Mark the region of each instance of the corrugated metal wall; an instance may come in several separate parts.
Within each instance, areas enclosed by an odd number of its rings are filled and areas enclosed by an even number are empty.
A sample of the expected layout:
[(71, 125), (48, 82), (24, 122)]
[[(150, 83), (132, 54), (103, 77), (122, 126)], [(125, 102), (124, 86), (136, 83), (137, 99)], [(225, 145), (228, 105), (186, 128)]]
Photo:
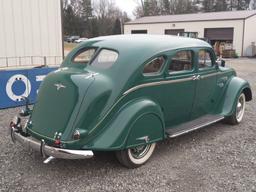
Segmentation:
[(61, 62), (63, 54), (62, 32), (61, 15), (61, 0), (0, 0), (0, 67), (4, 67), (7, 61), (7, 66), (28, 65), (32, 64), (37, 65), (45, 64), (44, 63), (46, 59), (47, 64), (57, 64)]

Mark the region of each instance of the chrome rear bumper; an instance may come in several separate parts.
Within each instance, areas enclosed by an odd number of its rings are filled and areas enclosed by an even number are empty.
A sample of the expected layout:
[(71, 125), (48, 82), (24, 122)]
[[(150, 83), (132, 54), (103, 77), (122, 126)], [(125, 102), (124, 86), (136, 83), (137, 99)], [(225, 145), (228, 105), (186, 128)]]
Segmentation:
[(17, 141), (27, 148), (30, 148), (41, 153), (42, 156), (45, 157), (49, 156), (49, 158), (44, 161), (44, 163), (48, 163), (49, 162), (53, 159), (55, 158), (68, 159), (84, 159), (93, 157), (94, 153), (90, 150), (73, 150), (58, 148), (49, 146), (45, 144), (44, 140), (41, 141), (41, 142), (31, 137), (25, 137), (20, 134), (21, 133), (16, 132), (14, 128), (11, 128), (10, 134), (13, 141), (15, 144), (15, 141)]

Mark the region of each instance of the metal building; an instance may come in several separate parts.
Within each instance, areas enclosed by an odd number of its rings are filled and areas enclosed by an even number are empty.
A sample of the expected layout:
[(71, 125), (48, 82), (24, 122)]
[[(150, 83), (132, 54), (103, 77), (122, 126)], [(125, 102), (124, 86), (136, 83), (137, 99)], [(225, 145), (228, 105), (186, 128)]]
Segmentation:
[(233, 11), (231, 12), (219, 12), (205, 13), (191, 14), (177, 15), (155, 16), (143, 17), (129, 22), (124, 25), (124, 33), (127, 34), (138, 33), (175, 35), (186, 32), (197, 33), (199, 38), (206, 38), (213, 46), (218, 42), (222, 43), (225, 47), (225, 49), (234, 49), (239, 56), (255, 56), (256, 54), (255, 49), (256, 35), (256, 11)]
[(62, 19), (61, 15), (62, 13), (61, 0), (0, 0), (0, 68), (6, 67), (29, 66), (41, 65), (45, 64), (50, 65), (60, 64), (62, 60), (63, 56), (62, 25)]

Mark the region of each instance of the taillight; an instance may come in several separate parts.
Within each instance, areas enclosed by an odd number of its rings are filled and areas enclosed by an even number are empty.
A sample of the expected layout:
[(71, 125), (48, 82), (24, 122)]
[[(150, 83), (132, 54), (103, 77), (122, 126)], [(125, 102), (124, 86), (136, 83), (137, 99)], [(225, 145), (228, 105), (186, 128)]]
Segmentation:
[(60, 139), (56, 139), (54, 142), (55, 147), (56, 146), (60, 146), (61, 144), (61, 140)]
[(61, 147), (61, 139), (62, 133), (60, 133), (56, 132), (54, 138), (55, 138), (54, 142), (54, 146), (57, 147)]
[(79, 130), (75, 130), (74, 134), (73, 135), (73, 139), (75, 140), (79, 140), (80, 138), (80, 131)]

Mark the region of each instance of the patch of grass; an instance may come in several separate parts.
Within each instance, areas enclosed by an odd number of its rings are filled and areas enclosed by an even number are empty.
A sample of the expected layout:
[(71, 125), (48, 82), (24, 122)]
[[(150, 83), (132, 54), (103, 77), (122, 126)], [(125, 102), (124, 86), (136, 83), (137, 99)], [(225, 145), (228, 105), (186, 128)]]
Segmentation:
[(75, 43), (70, 43), (64, 42), (64, 50), (66, 51), (70, 51), (78, 45)]

